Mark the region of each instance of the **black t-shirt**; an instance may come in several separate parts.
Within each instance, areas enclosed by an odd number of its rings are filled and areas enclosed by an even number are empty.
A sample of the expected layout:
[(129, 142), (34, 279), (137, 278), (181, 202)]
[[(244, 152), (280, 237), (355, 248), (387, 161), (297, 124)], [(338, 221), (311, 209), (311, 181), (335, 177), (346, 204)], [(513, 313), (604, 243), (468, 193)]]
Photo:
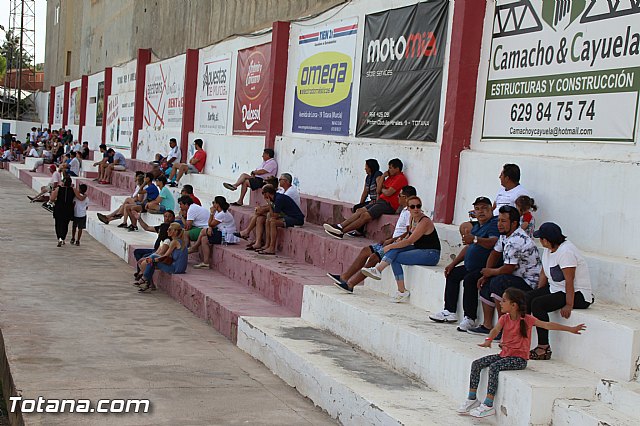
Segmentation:
[(81, 151), (82, 158), (84, 159), (88, 159), (89, 157), (90, 151), (88, 147), (83, 147)]
[(154, 226), (155, 231), (159, 234), (156, 241), (154, 245), (154, 250), (157, 250), (161, 243), (163, 241), (168, 238), (168, 230), (171, 223), (168, 223), (164, 222), (159, 225)]
[(294, 201), (289, 196), (280, 193), (276, 193), (274, 200), (274, 205), (273, 209), (275, 213), (282, 213), (286, 216), (299, 219), (304, 221), (304, 215), (300, 209)]

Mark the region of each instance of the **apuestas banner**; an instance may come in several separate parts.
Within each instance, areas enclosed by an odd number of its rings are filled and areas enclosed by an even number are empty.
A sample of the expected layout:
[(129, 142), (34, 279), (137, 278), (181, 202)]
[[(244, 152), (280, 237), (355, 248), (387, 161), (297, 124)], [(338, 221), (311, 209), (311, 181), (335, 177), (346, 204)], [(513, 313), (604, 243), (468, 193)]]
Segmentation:
[(53, 117), (52, 126), (57, 129), (62, 127), (63, 118), (64, 102), (64, 85), (60, 85), (55, 88), (54, 109), (54, 113)]
[(67, 123), (70, 125), (80, 125), (81, 95), (81, 80), (77, 80), (70, 83), (70, 92), (69, 101), (68, 116)]
[(366, 16), (362, 59), (357, 128), (356, 136), (363, 137), (407, 140), (436, 141), (438, 127), (449, 0), (434, 0)]
[(148, 64), (146, 68), (145, 90), (143, 112), (143, 127), (158, 130), (166, 128), (180, 128), (182, 124), (182, 115), (184, 99), (184, 74), (186, 57), (184, 54), (173, 58), (155, 63)]
[(271, 42), (261, 45), (238, 51), (235, 96), (233, 126), (233, 134), (256, 135), (266, 135), (266, 111), (270, 108), (271, 100), (271, 93), (269, 87)]
[(297, 75), (294, 99), (293, 132), (319, 134), (348, 135), (353, 81), (353, 67), (358, 26), (357, 17), (314, 27), (302, 27), (294, 42), (296, 47)]
[(226, 134), (227, 126), (229, 92), (231, 75), (231, 59), (229, 55), (217, 56), (212, 56), (201, 51), (199, 62), (198, 89), (197, 90), (198, 116), (196, 128), (198, 133), (207, 133), (221, 135)]
[(587, 140), (629, 142), (634, 141), (638, 116), (638, 95), (640, 87), (640, 4), (636, 1), (583, 1), (563, 2), (551, 0), (524, 1), (497, 0), (495, 11), (482, 134), (484, 139), (549, 140)]

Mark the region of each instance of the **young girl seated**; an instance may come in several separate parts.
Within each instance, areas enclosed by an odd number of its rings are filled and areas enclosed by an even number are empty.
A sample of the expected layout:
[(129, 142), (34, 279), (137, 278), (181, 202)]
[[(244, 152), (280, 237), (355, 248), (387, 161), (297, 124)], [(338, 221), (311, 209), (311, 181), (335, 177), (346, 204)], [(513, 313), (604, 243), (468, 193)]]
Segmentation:
[(521, 227), (529, 236), (529, 237), (533, 238), (533, 233), (535, 229), (535, 221), (533, 216), (531, 212), (537, 211), (537, 207), (535, 204), (535, 200), (528, 196), (524, 195), (517, 198), (515, 202), (517, 208), (520, 214), (520, 223)]
[[(474, 361), (471, 366), (470, 385), (467, 400), (457, 409), (458, 413), (468, 413), (472, 416), (480, 418), (496, 414), (493, 404), (498, 385), (498, 376), (500, 371), (513, 370), (521, 370), (526, 368), (530, 351), (532, 326), (540, 327), (549, 330), (558, 330), (579, 334), (587, 327), (581, 324), (571, 327), (552, 322), (541, 321), (526, 313), (525, 292), (515, 288), (508, 288), (503, 294), (501, 304), (503, 314), (484, 342), (478, 346), (490, 348), (494, 338), (502, 331), (502, 337), (501, 344), (502, 350), (499, 354), (489, 355)], [(481, 369), (489, 367), (487, 394), (482, 405), (478, 400), (476, 394), (480, 378)]]

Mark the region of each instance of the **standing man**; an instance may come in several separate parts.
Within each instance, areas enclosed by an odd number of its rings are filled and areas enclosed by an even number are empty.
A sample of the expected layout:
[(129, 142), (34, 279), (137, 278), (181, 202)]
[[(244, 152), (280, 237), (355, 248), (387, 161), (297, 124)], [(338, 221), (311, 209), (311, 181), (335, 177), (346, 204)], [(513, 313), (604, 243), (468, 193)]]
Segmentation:
[(248, 174), (246, 173), (241, 174), (235, 183), (233, 184), (226, 182), (222, 184), (227, 190), (235, 191), (239, 187), (241, 187), (241, 192), (238, 201), (231, 203), (232, 206), (242, 206), (248, 188), (255, 190), (262, 188), (265, 184), (265, 180), (270, 177), (277, 175), (278, 169), (278, 165), (275, 159), (274, 160), (275, 153), (273, 149), (268, 148), (263, 151), (262, 157), (263, 161), (259, 167)]
[(203, 143), (202, 139), (195, 139), (194, 141), (195, 153), (188, 163), (181, 163), (177, 162), (172, 166), (169, 178), (171, 187), (177, 187), (182, 176), (186, 173), (198, 174), (203, 172), (206, 162), (206, 153), (203, 149)]

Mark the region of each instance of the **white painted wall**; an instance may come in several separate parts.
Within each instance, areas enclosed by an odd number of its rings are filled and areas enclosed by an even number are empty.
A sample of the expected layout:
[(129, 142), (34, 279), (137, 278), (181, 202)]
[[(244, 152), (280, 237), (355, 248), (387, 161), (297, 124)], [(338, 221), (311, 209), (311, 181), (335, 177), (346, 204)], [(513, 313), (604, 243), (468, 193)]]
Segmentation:
[(364, 37), (365, 15), (394, 8), (415, 4), (416, 0), (355, 0), (338, 11), (334, 10), (304, 23), (304, 25), (313, 25), (328, 19), (332, 21), (358, 16), (358, 27), (357, 49), (354, 64), (353, 92), (350, 116), (349, 135), (344, 137), (292, 133), (294, 96), (297, 73), (295, 58), (289, 57), (289, 69), (287, 80), (283, 137), (276, 141), (276, 156), (282, 172), (289, 172), (293, 174), (302, 193), (354, 203), (358, 201), (363, 188), (365, 176), (364, 163), (367, 158), (376, 158), (384, 171), (389, 160), (396, 157), (402, 160), (409, 183), (417, 188), (428, 211), (433, 211), (437, 181), (437, 174), (443, 128), (450, 42), (450, 30), (453, 17), (453, 1), (449, 7), (447, 36), (437, 142), (406, 141), (360, 138), (354, 137), (357, 117), (363, 41)]
[(10, 133), (17, 135), (15, 136), (18, 141), (25, 142), (27, 133), (30, 133), (33, 126), (38, 128), (47, 126), (47, 123), (11, 120), (1, 119), (0, 122), (0, 129), (2, 129), (2, 123), (9, 123), (10, 127)]
[[(49, 106), (50, 92), (36, 92), (32, 95), (35, 103), (38, 116), (38, 120), (42, 123), (47, 123), (49, 122)], [(48, 124), (46, 124), (45, 127), (48, 127)]]

